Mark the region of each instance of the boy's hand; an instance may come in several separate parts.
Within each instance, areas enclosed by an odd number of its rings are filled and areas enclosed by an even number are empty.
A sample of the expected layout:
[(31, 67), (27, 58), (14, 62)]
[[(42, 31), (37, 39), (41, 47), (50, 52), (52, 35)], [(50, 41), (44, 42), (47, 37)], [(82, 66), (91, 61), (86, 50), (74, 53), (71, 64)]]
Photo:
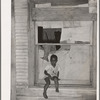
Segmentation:
[(57, 79), (60, 80), (58, 76), (57, 75)]
[(48, 76), (51, 80), (51, 75), (49, 74), (48, 75)]
[(51, 80), (53, 80), (53, 77), (51, 77)]
[(58, 78), (58, 80), (62, 80), (60, 79)]
[(50, 79), (51, 77), (52, 76), (48, 73), (47, 72), (45, 69), (44, 74), (47, 75)]

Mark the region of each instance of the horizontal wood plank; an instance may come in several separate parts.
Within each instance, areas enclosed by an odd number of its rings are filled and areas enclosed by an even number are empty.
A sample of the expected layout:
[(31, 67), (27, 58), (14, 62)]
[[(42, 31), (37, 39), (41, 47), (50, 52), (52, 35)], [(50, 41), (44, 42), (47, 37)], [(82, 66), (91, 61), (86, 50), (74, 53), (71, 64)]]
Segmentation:
[(17, 46), (19, 45), (16, 45), (16, 50), (28, 50), (28, 46), (21, 45)]
[(17, 61), (22, 62), (23, 62), (27, 61), (28, 63), (28, 59), (26, 58), (27, 59), (20, 58), (16, 58), (16, 62), (19, 62)]
[(17, 2), (15, 4), (15, 8), (17, 6), (21, 7), (19, 6), (24, 6), (28, 7), (27, 2), (21, 2), (23, 3)]
[[(16, 46), (28, 46), (28, 43), (26, 42), (16, 42)], [(21, 39), (17, 39), (17, 41), (19, 40)], [(22, 39), (25, 40), (27, 39)]]
[[(87, 94), (89, 96), (95, 95), (96, 94), (96, 90), (95, 90), (92, 88), (79, 88), (81, 87), (77, 88), (73, 87), (75, 88), (65, 88), (67, 89), (63, 88), (60, 88), (60, 93), (55, 93), (55, 89), (53, 88), (49, 88), (48, 91), (48, 95), (51, 97), (58, 97), (59, 98), (60, 96), (63, 97), (68, 97), (72, 96), (74, 98), (77, 96), (82, 95), (83, 94), (82, 98), (84, 95), (87, 96), (84, 94)], [(41, 88), (29, 88), (31, 89), (28, 88), (24, 89), (26, 88), (22, 89), (17, 89), (17, 96), (23, 95), (27, 97), (44, 97), (42, 95), (43, 91), (43, 87)], [(89, 99), (82, 99), (84, 98), (78, 100), (91, 100), (91, 99), (87, 98)], [(44, 98), (42, 99), (42, 98), (38, 100), (44, 100)], [(57, 100), (55, 99), (50, 99), (53, 100)], [(65, 100), (69, 100), (69, 99), (64, 99)], [(93, 99), (92, 100), (96, 100), (97, 99)], [(58, 99), (61, 100), (63, 100), (63, 99)], [(74, 99), (70, 99), (70, 100), (72, 100)], [(34, 100), (33, 98), (32, 100)]]
[(15, 32), (22, 33), (20, 32), (25, 32), (26, 34), (27, 30), (28, 29), (23, 29), (25, 30), (15, 30)]
[(18, 70), (18, 67), (16, 71), (17, 73), (17, 70), (20, 74), (20, 72), (24, 73), (22, 72), (27, 72), (27, 70), (23, 69), (25, 70)]
[(21, 77), (23, 78), (17, 78), (16, 76), (17, 81), (22, 81), (20, 82), (25, 81), (27, 82), (27, 78), (29, 77), (25, 78)]
[(28, 50), (16, 50), (16, 52), (23, 52), (28, 53)]
[(16, 63), (16, 67), (19, 68), (28, 68), (28, 64), (26, 63)]
[[(16, 53), (16, 57), (18, 55), (22, 56), (20, 55), (24, 55), (28, 56), (28, 53)], [(16, 61), (17, 61), (17, 60), (16, 59)]]
[[(24, 50), (22, 49), (27, 50), (28, 50), (28, 48), (17, 47), (16, 50)], [(20, 56), (20, 55), (19, 54), (19, 56)], [(21, 56), (22, 56), (22, 55), (21, 54)], [(23, 54), (23, 56), (24, 56), (24, 55)]]
[(20, 71), (17, 70), (16, 73), (17, 71), (19, 72), (15, 75), (18, 75), (16, 76), (20, 78), (20, 76), (24, 77), (24, 79), (27, 75), (28, 76), (27, 70), (25, 71), (26, 70)]
[(15, 28), (18, 27), (27, 27), (28, 23), (24, 22), (22, 23), (15, 23)]
[(17, 65), (19, 66), (16, 65), (16, 71), (27, 71), (28, 67), (28, 65), (26, 66), (21, 66)]
[(27, 17), (22, 17), (18, 16), (20, 17), (15, 18), (15, 22), (27, 22)]
[(28, 61), (28, 58), (16, 58), (16, 61)]
[(16, 83), (17, 82), (19, 83), (17, 84), (22, 83), (26, 84), (28, 81), (27, 77), (26, 79), (16, 79)]
[(17, 37), (16, 35), (16, 40), (28, 40), (28, 37)]
[(58, 1), (54, 0), (30, 0), (36, 3), (37, 4), (41, 3), (39, 4), (44, 3), (51, 3), (52, 6), (65, 5), (71, 5), (69, 6), (74, 5), (76, 5), (88, 3), (88, 0), (56, 0)]
[(23, 44), (28, 42), (28, 41), (27, 37), (16, 37), (16, 43), (22, 43), (23, 41)]
[(27, 29), (27, 26), (16, 26), (15, 30), (20, 29)]
[(16, 69), (16, 71), (21, 71), (19, 72), (25, 71), (26, 72), (28, 68), (28, 66), (17, 66)]
[[(16, 60), (18, 58), (24, 58), (22, 59), (26, 58), (25, 59), (29, 57), (24, 55), (25, 56), (22, 56), (18, 55), (20, 56), (16, 56)], [(27, 49), (27, 51), (28, 51), (28, 50)]]
[(28, 9), (22, 8), (16, 8), (15, 10), (15, 14), (17, 12), (28, 12)]
[(20, 42), (21, 43), (18, 42), (17, 41), (16, 46), (28, 46), (28, 43)]
[(21, 6), (15, 6), (15, 9), (22, 9), (20, 8), (25, 9), (23, 8), (27, 9), (29, 7), (26, 5), (22, 5), (24, 6), (19, 5)]
[(24, 62), (22, 63), (27, 62), (28, 62), (28, 59), (16, 59), (16, 62)]
[(27, 32), (16, 32), (15, 36), (16, 35), (27, 35)]
[(27, 72), (20, 72), (22, 73), (18, 72), (19, 73), (15, 75), (18, 77), (15, 78), (19, 78), (22, 79), (20, 78), (26, 79), (27, 76), (28, 78), (28, 76)]
[(18, 37), (27, 37), (29, 35), (27, 34), (22, 34), (18, 33), (20, 34), (14, 34)]
[(17, 78), (16, 76), (17, 82), (25, 82), (26, 84), (28, 76), (27, 78)]
[(23, 79), (27, 79), (28, 75), (27, 71), (18, 71), (17, 69), (16, 74), (16, 78), (19, 78), (23, 80)]
[(28, 13), (26, 12), (17, 12), (16, 11), (15, 16), (28, 16)]
[(15, 8), (19, 7), (23, 7), (28, 8), (27, 4), (17, 4), (16, 3)]
[(19, 3), (23, 2), (27, 2), (27, 0), (15, 0), (15, 2), (21, 2)]
[[(26, 42), (16, 42), (16, 46), (28, 46), (28, 43)], [(20, 40), (22, 39), (18, 39), (17, 40), (17, 41)], [(27, 40), (25, 39), (23, 39), (23, 40)]]
[(67, 20), (71, 21), (69, 20), (73, 21), (71, 20), (82, 21), (87, 21), (96, 20), (96, 14), (89, 14), (89, 8), (87, 7), (75, 7), (77, 8), (71, 7), (73, 8), (33, 8), (32, 14), (33, 22), (34, 20), (41, 21), (69, 21)]
[(14, 0), (16, 4), (24, 4), (22, 3), (26, 4), (27, 2), (27, 0)]

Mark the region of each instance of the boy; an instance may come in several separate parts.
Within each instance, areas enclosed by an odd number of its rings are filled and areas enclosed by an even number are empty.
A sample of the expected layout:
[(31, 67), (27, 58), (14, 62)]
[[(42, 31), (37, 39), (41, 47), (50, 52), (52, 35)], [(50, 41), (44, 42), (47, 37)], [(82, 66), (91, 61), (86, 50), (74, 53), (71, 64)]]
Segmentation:
[(59, 92), (59, 81), (58, 83), (59, 77), (58, 79), (59, 75), (59, 66), (56, 64), (58, 60), (58, 57), (56, 55), (52, 55), (50, 59), (50, 64), (46, 66), (46, 67), (44, 71), (45, 77), (44, 79), (46, 83), (44, 87), (44, 90), (43, 95), (46, 100), (48, 98), (47, 93), (46, 93), (48, 88), (50, 84), (50, 80), (53, 80), (55, 84), (56, 92)]

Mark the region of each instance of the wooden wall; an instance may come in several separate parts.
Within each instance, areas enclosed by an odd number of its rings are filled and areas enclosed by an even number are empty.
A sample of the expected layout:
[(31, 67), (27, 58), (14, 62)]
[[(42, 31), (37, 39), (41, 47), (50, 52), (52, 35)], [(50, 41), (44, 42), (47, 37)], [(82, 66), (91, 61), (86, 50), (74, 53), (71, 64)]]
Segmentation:
[(14, 0), (14, 4), (15, 18), (15, 37), (16, 43), (15, 41), (16, 45), (16, 86), (21, 86), (19, 85), (24, 86), (28, 86), (28, 4), (27, 0)]
[[(32, 50), (34, 47), (31, 46), (34, 44), (34, 41), (31, 39), (34, 38), (34, 33), (33, 35), (34, 29), (34, 25), (35, 20), (42, 21), (48, 21), (46, 20), (55, 21), (53, 20), (57, 21), (62, 20), (64, 21), (67, 20), (71, 20), (86, 21), (96, 20), (96, 16), (95, 12), (94, 14), (91, 13), (90, 15), (88, 12), (88, 8), (72, 8), (68, 9), (64, 8), (58, 8), (60, 9), (54, 8), (50, 9), (50, 8), (43, 9), (38, 8), (38, 9), (35, 8), (31, 9), (32, 13), (32, 19), (33, 21), (31, 25), (30, 23), (30, 27), (31, 33), (29, 36), (29, 16), (30, 12), (28, 12), (28, 0), (14, 0), (14, 23), (15, 23), (13, 27), (14, 27), (15, 35), (15, 48), (16, 64), (16, 86), (22, 86), (26, 87), (30, 84), (33, 85), (33, 83), (32, 83), (34, 80), (32, 76), (35, 74), (31, 74), (33, 68), (34, 62), (31, 60), (35, 58), (30, 54), (34, 53), (34, 50)], [(31, 50), (28, 48), (33, 48)], [(65, 15), (66, 15), (66, 17), (62, 16)], [(78, 14), (81, 13), (81, 15)], [(31, 68), (28, 67), (32, 66), (31, 67)], [(51, 15), (52, 12), (52, 17)], [(74, 17), (72, 16), (75, 15)], [(29, 78), (30, 77), (32, 78)]]

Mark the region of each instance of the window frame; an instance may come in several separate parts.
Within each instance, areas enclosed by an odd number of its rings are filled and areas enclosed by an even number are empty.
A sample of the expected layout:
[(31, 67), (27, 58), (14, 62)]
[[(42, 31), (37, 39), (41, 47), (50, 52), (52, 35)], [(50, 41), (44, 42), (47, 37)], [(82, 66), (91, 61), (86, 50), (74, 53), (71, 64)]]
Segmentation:
[[(61, 43), (37, 43), (36, 41), (38, 41), (38, 30), (37, 32), (38, 28), (37, 30), (36, 20), (34, 26), (35, 24), (35, 48), (36, 48), (35, 55), (36, 53), (35, 58), (37, 54), (38, 56), (38, 53), (36, 51), (38, 50), (38, 46), (41, 45), (77, 45), (75, 46), (80, 45), (86, 45), (92, 47), (92, 52), (91, 50), (92, 53), (92, 57), (93, 55), (93, 43), (94, 39), (93, 35), (94, 37), (94, 33), (93, 31), (92, 34), (92, 44), (77, 44), (69, 43), (65, 44)], [(92, 86), (93, 82), (93, 66), (92, 67), (93, 64), (92, 63), (94, 62), (91, 63), (92, 65), (90, 65), (90, 84), (87, 84), (90, 86)], [(35, 85), (39, 85), (37, 83), (37, 78), (38, 76), (36, 74), (36, 73), (35, 73), (35, 80), (34, 84), (35, 82)], [(38, 62), (37, 64), (38, 59), (37, 58), (35, 59), (36, 65), (37, 66), (38, 66)], [(93, 30), (94, 32), (94, 21), (92, 21), (93, 23), (92, 22), (93, 26)], [(36, 71), (34, 72), (39, 72), (38, 71), (38, 70), (36, 67), (35, 70)], [(79, 86), (82, 84), (79, 85), (78, 83), (78, 87)], [(93, 61), (93, 59), (91, 60)], [(66, 84), (65, 86), (67, 86)], [(58, 26), (58, 28), (59, 28), (59, 27)], [(71, 85), (71, 84), (70, 83), (70, 85)], [(73, 86), (74, 86), (74, 85), (73, 84)], [(83, 86), (84, 85), (82, 85), (82, 86)], [(87, 86), (87, 85), (86, 85), (86, 86)]]

